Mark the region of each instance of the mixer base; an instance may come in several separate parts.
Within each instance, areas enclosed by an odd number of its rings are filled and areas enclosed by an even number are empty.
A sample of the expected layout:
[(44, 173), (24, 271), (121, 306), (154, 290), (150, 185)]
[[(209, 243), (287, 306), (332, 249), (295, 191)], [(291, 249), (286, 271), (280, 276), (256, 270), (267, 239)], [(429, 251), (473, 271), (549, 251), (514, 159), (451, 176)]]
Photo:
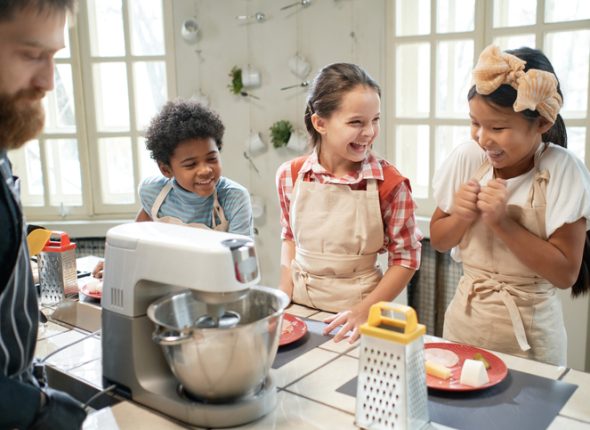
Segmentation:
[(241, 425), (255, 420), (269, 413), (277, 406), (277, 391), (273, 379), (268, 375), (261, 387), (256, 393), (245, 396), (232, 402), (224, 403), (206, 403), (188, 397), (173, 381), (160, 389), (158, 393), (152, 392), (145, 392), (133, 399), (138, 402), (192, 425), (209, 428), (231, 427)]

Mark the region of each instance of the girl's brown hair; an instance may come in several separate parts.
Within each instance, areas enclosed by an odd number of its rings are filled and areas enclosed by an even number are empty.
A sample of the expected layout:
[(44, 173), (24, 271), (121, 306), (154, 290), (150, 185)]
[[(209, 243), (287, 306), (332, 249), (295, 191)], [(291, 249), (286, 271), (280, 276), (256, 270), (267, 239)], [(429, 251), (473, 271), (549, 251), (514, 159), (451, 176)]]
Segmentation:
[(380, 97), (381, 91), (379, 85), (360, 67), (354, 64), (346, 63), (336, 63), (323, 67), (313, 81), (308, 95), (306, 108), (304, 117), (306, 128), (311, 138), (311, 143), (314, 148), (320, 142), (321, 136), (315, 129), (312, 124), (311, 117), (314, 113), (323, 118), (329, 118), (333, 113), (339, 109), (344, 95), (358, 86), (365, 86), (374, 89)]

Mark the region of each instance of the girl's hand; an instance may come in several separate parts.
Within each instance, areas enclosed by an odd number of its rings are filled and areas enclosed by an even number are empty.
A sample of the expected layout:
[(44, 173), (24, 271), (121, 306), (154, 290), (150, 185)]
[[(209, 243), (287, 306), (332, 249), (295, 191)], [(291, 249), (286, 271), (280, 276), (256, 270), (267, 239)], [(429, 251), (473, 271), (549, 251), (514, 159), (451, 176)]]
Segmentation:
[(92, 276), (96, 278), (100, 279), (103, 277), (104, 265), (104, 260), (100, 261), (99, 261), (95, 267), (92, 272)]
[(483, 187), (478, 196), (477, 206), (481, 212), (483, 221), (490, 226), (495, 226), (497, 225), (506, 218), (506, 214), (507, 192), (506, 181), (502, 179), (493, 179), (488, 182), (487, 186)]
[(329, 325), (323, 329), (323, 335), (328, 335), (339, 326), (343, 326), (342, 327), (333, 338), (334, 342), (337, 343), (344, 339), (349, 332), (349, 343), (351, 344), (358, 340), (360, 336), (359, 326), (367, 321), (369, 309), (364, 307), (361, 303), (350, 310), (340, 311), (337, 315), (331, 316), (323, 320), (323, 322)]
[(451, 212), (453, 214), (466, 221), (471, 222), (475, 221), (479, 215), (478, 204), (477, 206), (478, 194), (482, 190), (478, 182), (472, 179), (466, 183), (461, 185), (458, 191), (455, 193), (453, 206)]

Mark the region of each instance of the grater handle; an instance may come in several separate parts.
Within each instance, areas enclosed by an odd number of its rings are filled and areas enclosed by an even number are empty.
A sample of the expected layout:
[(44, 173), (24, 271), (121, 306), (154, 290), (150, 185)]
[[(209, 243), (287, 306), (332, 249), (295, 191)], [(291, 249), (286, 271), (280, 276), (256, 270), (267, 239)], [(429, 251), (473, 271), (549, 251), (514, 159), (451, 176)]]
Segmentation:
[[(61, 244), (63, 246), (68, 246), (70, 243), (70, 239), (68, 234), (67, 233), (63, 231), (58, 231), (56, 230), (51, 232), (51, 236), (49, 242), (48, 240), (48, 244), (57, 245)], [(52, 239), (56, 236), (60, 236), (58, 240), (56, 240)]]
[[(382, 301), (372, 305), (369, 312), (368, 323), (370, 326), (377, 327), (383, 325), (403, 329), (404, 334), (413, 333), (417, 330), (417, 318), (415, 310), (411, 307), (394, 303)], [(405, 320), (402, 320), (388, 317), (383, 315), (383, 311), (390, 311), (402, 314), (405, 316)]]
[(44, 246), (43, 251), (54, 251), (62, 249), (66, 249), (72, 246), (69, 236), (66, 232), (62, 231), (53, 230), (49, 239)]

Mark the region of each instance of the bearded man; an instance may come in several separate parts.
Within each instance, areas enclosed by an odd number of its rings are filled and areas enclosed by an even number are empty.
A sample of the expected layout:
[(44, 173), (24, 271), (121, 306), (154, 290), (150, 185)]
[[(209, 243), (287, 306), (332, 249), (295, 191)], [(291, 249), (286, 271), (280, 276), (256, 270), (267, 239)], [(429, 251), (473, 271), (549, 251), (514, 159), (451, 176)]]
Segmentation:
[(67, 13), (74, 12), (75, 0), (0, 0), (0, 252), (0, 362), (0, 429), (46, 428), (79, 429), (86, 415), (81, 403), (65, 393), (42, 386), (33, 374), (33, 362), (39, 319), (39, 312), (36, 289), (33, 283), (26, 240), (26, 227), (20, 203), (18, 178), (14, 178), (7, 154), (7, 150), (19, 148), (39, 134), (44, 124), (44, 113), (41, 102), (46, 92), (53, 89), (54, 54), (64, 46), (64, 29)]

